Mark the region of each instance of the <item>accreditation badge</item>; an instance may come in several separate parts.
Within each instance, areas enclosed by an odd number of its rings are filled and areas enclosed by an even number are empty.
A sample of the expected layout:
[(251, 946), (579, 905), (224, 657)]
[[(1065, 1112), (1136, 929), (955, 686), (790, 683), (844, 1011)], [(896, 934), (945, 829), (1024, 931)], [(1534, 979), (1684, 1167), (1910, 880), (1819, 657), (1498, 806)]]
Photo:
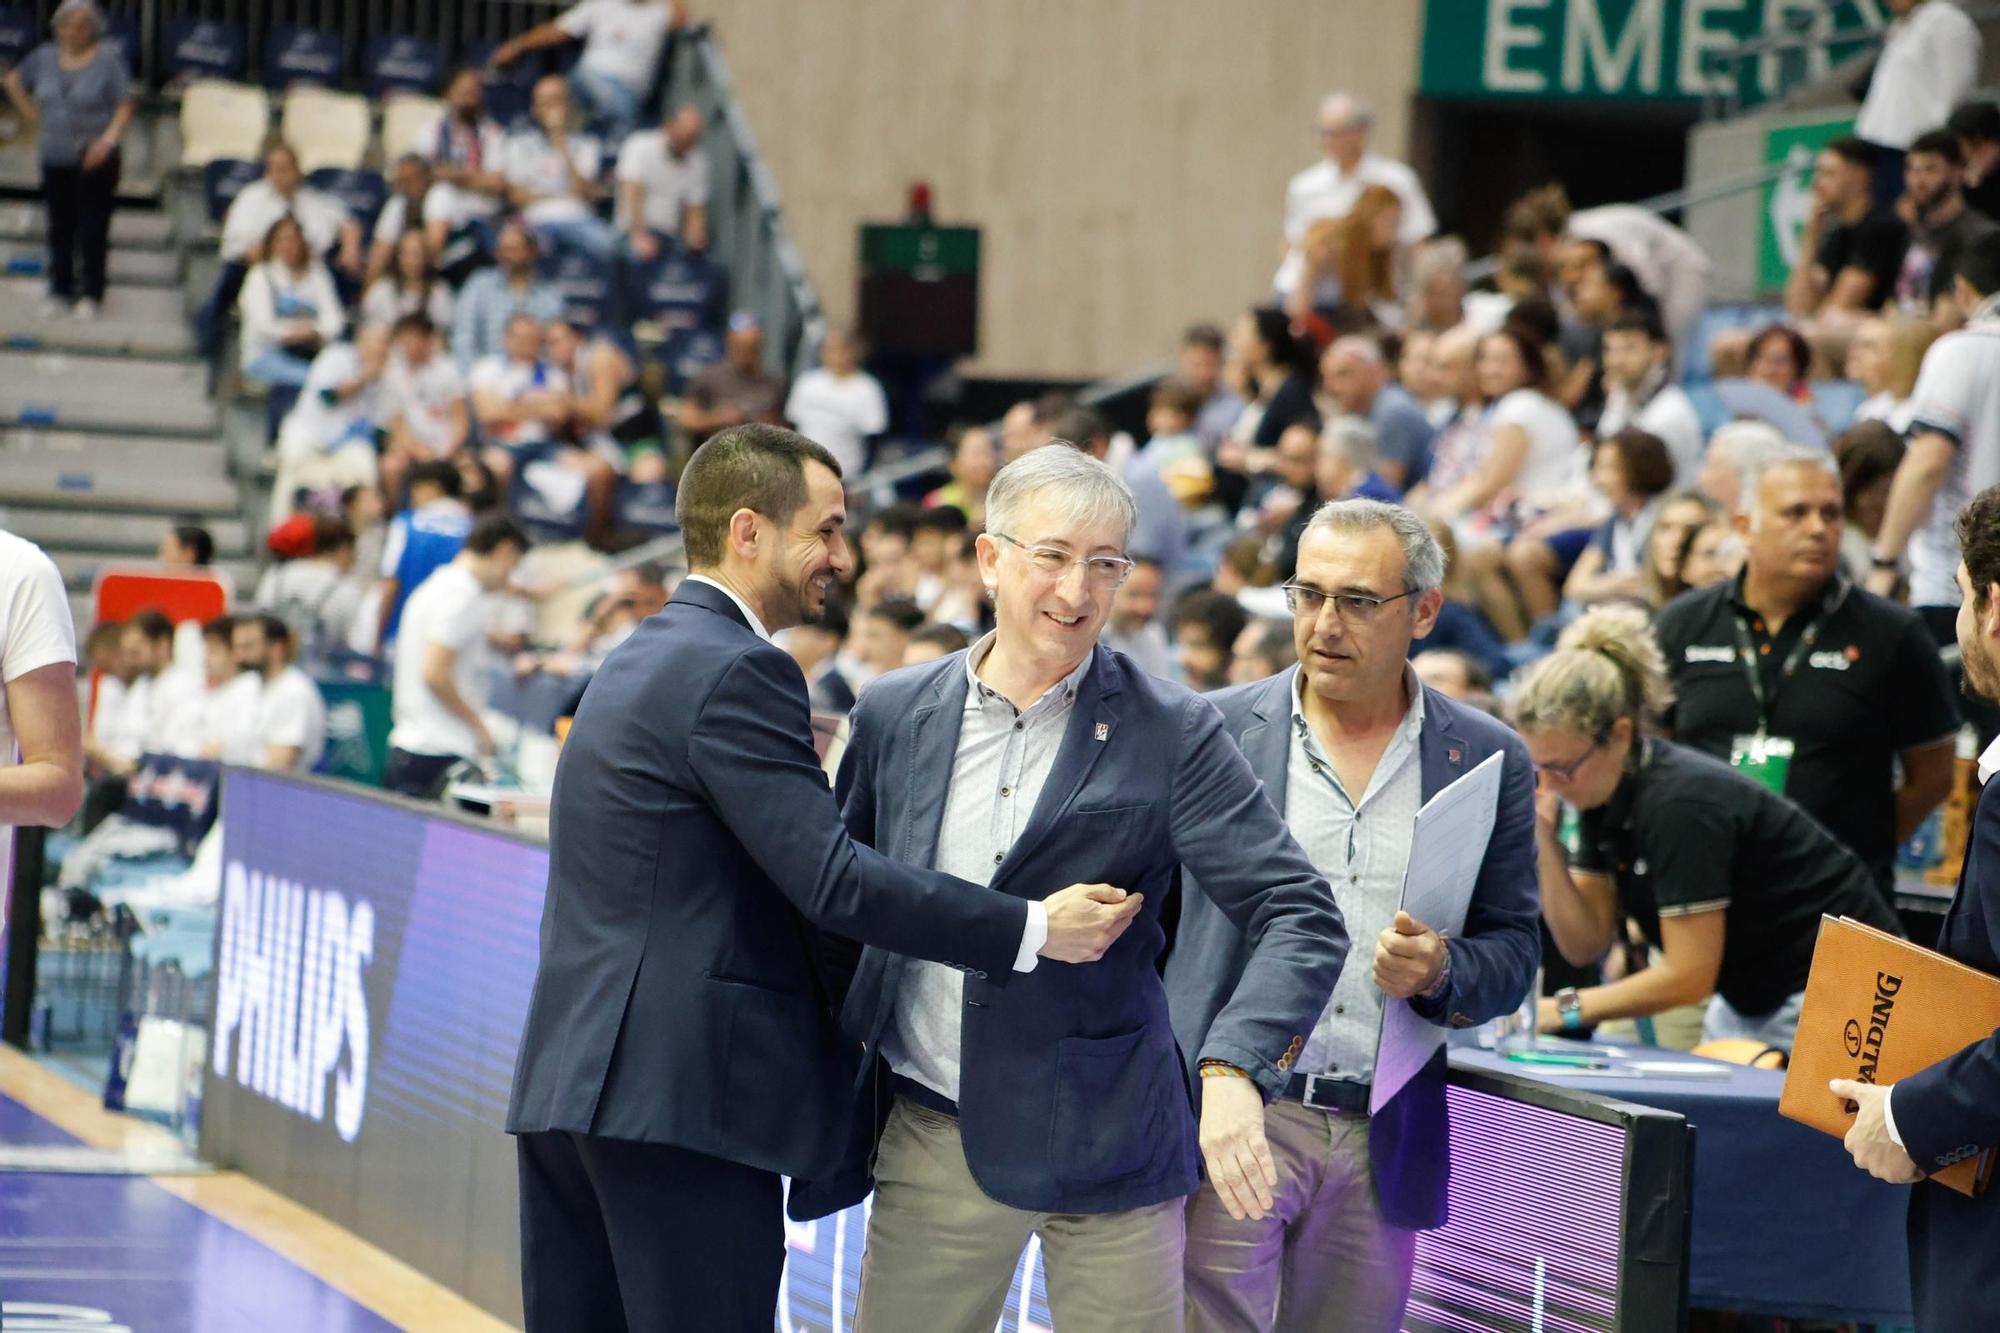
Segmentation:
[(1783, 795), (1791, 761), (1795, 751), (1795, 744), (1791, 739), (1758, 734), (1736, 736), (1732, 742), (1730, 761), (1732, 767), (1761, 783), (1775, 793)]

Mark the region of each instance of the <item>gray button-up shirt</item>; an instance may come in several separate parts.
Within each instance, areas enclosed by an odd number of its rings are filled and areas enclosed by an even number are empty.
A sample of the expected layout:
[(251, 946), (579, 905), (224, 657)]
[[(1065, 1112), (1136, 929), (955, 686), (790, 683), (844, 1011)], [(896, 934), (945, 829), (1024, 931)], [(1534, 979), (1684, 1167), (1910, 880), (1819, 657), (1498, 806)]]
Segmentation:
[(1330, 1000), (1311, 1033), (1296, 1064), (1297, 1070), (1364, 1082), (1372, 1080), (1384, 997), (1372, 978), (1374, 941), (1392, 922), (1401, 904), (1415, 818), (1422, 804), (1419, 744), (1424, 714), (1423, 690), (1413, 670), (1406, 667), (1405, 680), (1412, 702), (1357, 803), (1342, 786), (1306, 720), (1302, 706), (1303, 672), (1294, 688), (1285, 813), (1292, 835), (1331, 885), (1353, 946)]
[[(992, 649), (995, 635), (989, 632), (966, 654), (966, 689), (957, 748), (933, 869), (986, 886), (1029, 820), (1053, 766), (1072, 715), (1077, 689), (1089, 668), (1091, 656), (1023, 711), (979, 679), (977, 669)], [(956, 1101), (959, 1092), (964, 973), (942, 964), (905, 958), (900, 965), (906, 969), (897, 997), (893, 1022), (885, 1032), (881, 1048), (892, 1069)]]

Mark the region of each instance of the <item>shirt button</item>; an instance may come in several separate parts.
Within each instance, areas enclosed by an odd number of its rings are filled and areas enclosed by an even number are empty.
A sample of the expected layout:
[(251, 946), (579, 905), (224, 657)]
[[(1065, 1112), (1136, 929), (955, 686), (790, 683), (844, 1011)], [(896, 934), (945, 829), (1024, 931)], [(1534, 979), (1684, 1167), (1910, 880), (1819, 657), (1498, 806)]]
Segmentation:
[(1002, 787), (999, 794), (1002, 798), (1011, 796), (1011, 788), (1007, 787)]
[(1019, 731), (1024, 729), (1024, 722), (1017, 720), (1014, 725), (1014, 730)]
[(1004, 858), (1004, 853), (996, 852), (993, 858), (995, 864), (997, 865), (1003, 862)]
[(1342, 1016), (1345, 1012), (1345, 1008), (1344, 1004), (1336, 1004), (1334, 1008), (1334, 1013), (1338, 1016)]
[(1358, 885), (1359, 879), (1358, 874), (1350, 876), (1350, 883)]

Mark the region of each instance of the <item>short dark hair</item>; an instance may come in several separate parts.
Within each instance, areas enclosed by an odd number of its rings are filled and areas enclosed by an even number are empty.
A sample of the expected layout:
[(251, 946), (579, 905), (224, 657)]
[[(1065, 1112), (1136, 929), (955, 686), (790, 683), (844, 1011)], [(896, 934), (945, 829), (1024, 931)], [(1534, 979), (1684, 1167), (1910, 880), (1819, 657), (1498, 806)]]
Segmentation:
[(1983, 611), (1987, 607), (1989, 590), (1996, 583), (2000, 583), (2000, 486), (1988, 488), (1977, 495), (1957, 517), (1955, 528), (1962, 558), (1972, 589), (1975, 607)]
[(1613, 333), (1639, 333), (1655, 344), (1665, 344), (1669, 339), (1659, 315), (1644, 309), (1627, 309), (1611, 320), (1604, 330), (1606, 335)]
[(963, 650), (969, 646), (970, 640), (964, 631), (949, 623), (929, 623), (921, 626), (911, 634), (911, 643), (924, 643), (936, 646), (946, 655)]
[(1055, 436), (1085, 450), (1093, 441), (1109, 438), (1112, 432), (1111, 424), (1105, 416), (1094, 409), (1080, 404), (1073, 404), (1055, 421)]
[(419, 483), (425, 483), (438, 487), (448, 498), (458, 498), (462, 493), (462, 479), (453, 463), (440, 459), (433, 459), (416, 463), (411, 466), (407, 475), (407, 485), (413, 490)]
[(630, 572), (644, 586), (664, 589), (667, 585), (670, 569), (664, 561), (656, 560), (646, 560), (630, 567)]
[(1951, 112), (1944, 128), (1963, 143), (1970, 141), (1989, 143), (2000, 142), (2000, 104), (1989, 100), (1963, 102)]
[(1883, 420), (1868, 420), (1854, 423), (1834, 442), (1833, 453), (1840, 471), (1845, 506), (1851, 514), (1862, 491), (1886, 477), (1893, 477), (1905, 454), (1906, 447), (1901, 434)]
[(1833, 153), (1853, 165), (1872, 170), (1876, 155), (1874, 151), (1865, 141), (1854, 135), (1846, 135), (1834, 139), (1823, 146), (1822, 151)]
[(1979, 296), (1986, 297), (2000, 291), (2000, 231), (1989, 231), (1973, 240), (1961, 250), (1957, 263), (1957, 276), (1965, 280)]
[(490, 555), (502, 545), (512, 544), (524, 553), (530, 548), (531, 543), (524, 529), (508, 515), (496, 513), (484, 516), (474, 523), (465, 541), (464, 550), (478, 556)]
[(683, 472), (676, 498), (676, 511), (690, 568), (712, 568), (721, 562), (731, 515), (745, 507), (774, 521), (787, 522), (807, 500), (805, 463), (816, 462), (840, 478), (840, 464), (824, 447), (793, 431), (773, 425), (752, 422), (724, 429), (696, 448)]
[(232, 641), (236, 617), (226, 613), (212, 618), (202, 624), (202, 634), (204, 639), (215, 640), (226, 644)]
[(177, 543), (188, 550), (197, 566), (208, 566), (213, 560), (215, 543), (211, 534), (202, 526), (190, 523), (173, 525), (172, 532)]
[(149, 608), (135, 614), (126, 621), (126, 628), (137, 628), (146, 639), (154, 642), (173, 638), (175, 631), (174, 622), (163, 612), (155, 608)]
[(1963, 166), (1964, 155), (1958, 138), (1946, 129), (1940, 128), (1922, 133), (1908, 147), (1905, 155), (1928, 154), (1941, 157), (1954, 166)]
[(1553, 304), (1543, 296), (1517, 302), (1509, 312), (1503, 323), (1503, 328), (1521, 331), (1543, 348), (1556, 343), (1560, 335), (1561, 319)]
[(1278, 664), (1280, 669), (1296, 660), (1296, 643), (1293, 626), (1290, 622), (1272, 617), (1257, 617), (1255, 622), (1257, 633), (1254, 643), (1256, 655)]
[(1203, 396), (1193, 383), (1178, 375), (1167, 375), (1154, 386), (1150, 396), (1149, 406), (1178, 412), (1192, 421), (1199, 414), (1204, 403)]
[(1226, 340), (1223, 331), (1215, 324), (1208, 322), (1198, 322), (1188, 326), (1183, 332), (1181, 342), (1183, 346), (1195, 346), (1219, 354), (1225, 350)]
[(934, 531), (949, 535), (966, 532), (970, 526), (967, 516), (962, 509), (954, 505), (939, 505), (919, 510), (915, 528), (920, 531)]
[(1811, 346), (1800, 331), (1788, 324), (1780, 322), (1767, 325), (1756, 332), (1745, 347), (1744, 361), (1746, 368), (1754, 364), (1764, 343), (1773, 338), (1781, 339), (1786, 343), (1797, 369), (1798, 380), (1802, 381), (1810, 375), (1813, 362)]
[(1674, 462), (1664, 442), (1651, 432), (1629, 427), (1600, 440), (1595, 448), (1610, 448), (1616, 451), (1626, 476), (1626, 484), (1633, 490), (1649, 498), (1664, 494), (1673, 484), (1675, 477)]
[(1247, 613), (1234, 597), (1209, 588), (1201, 588), (1188, 593), (1175, 605), (1172, 623), (1177, 637), (1185, 626), (1199, 626), (1205, 631), (1209, 643), (1227, 652), (1248, 622)]
[(879, 510), (870, 517), (866, 525), (866, 529), (880, 534), (902, 538), (906, 542), (912, 539), (919, 527), (923, 526), (924, 512), (920, 506), (909, 502), (898, 502)]
[(413, 311), (398, 318), (391, 328), (391, 341), (404, 335), (413, 333), (428, 338), (435, 335), (436, 327), (428, 314), (423, 311)]
[(328, 515), (315, 516), (313, 550), (316, 555), (324, 555), (355, 544), (356, 537), (351, 527), (344, 518)]
[(924, 613), (913, 600), (905, 598), (887, 598), (866, 609), (867, 616), (888, 622), (906, 634), (913, 634), (925, 621)]
[(267, 642), (284, 645), (289, 649), (293, 640), (293, 631), (284, 619), (272, 612), (262, 611), (238, 616), (235, 625), (254, 625), (259, 628)]

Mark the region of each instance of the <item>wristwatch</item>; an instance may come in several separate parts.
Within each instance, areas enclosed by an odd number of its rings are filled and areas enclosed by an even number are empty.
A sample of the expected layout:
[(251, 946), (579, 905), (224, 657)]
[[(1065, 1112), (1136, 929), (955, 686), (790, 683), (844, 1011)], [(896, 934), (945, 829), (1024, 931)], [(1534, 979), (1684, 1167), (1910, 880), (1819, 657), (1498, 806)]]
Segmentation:
[(1584, 1026), (1580, 996), (1577, 988), (1572, 986), (1559, 989), (1553, 997), (1563, 1030), (1572, 1031), (1580, 1029)]

